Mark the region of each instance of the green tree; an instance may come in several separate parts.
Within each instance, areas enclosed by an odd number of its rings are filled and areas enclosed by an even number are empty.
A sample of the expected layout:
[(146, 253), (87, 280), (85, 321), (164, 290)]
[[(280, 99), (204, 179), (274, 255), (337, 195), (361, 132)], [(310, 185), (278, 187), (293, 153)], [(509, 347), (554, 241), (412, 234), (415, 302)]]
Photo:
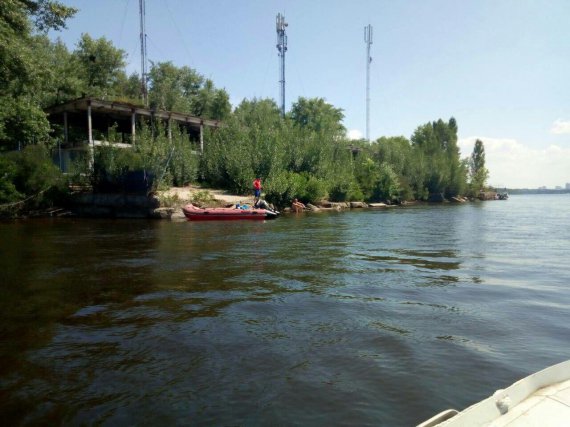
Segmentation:
[(273, 99), (259, 99), (255, 98), (251, 100), (244, 99), (236, 108), (233, 115), (245, 126), (259, 126), (266, 124), (270, 127), (278, 127), (281, 119), (280, 114), (280, 110), (276, 103)]
[(469, 169), (471, 181), (470, 182), (470, 188), (473, 195), (477, 195), (477, 193), (485, 188), (489, 173), (485, 165), (485, 150), (483, 142), (481, 140), (477, 139), (475, 143), (474, 148), (469, 161)]
[(316, 132), (327, 130), (332, 131), (338, 136), (345, 134), (346, 130), (342, 124), (344, 116), (342, 109), (336, 108), (332, 105), (328, 103), (322, 98), (309, 98), (300, 97), (292, 106), (289, 116), (293, 122), (300, 126)]
[(384, 163), (380, 165), (380, 173), (373, 193), (371, 199), (375, 201), (384, 200), (391, 202), (396, 201), (400, 201), (401, 188), (399, 179), (397, 175), (389, 164)]
[[(0, 155), (0, 205), (12, 203), (17, 201), (24, 197), (22, 195), (16, 188), (14, 182), (16, 178), (18, 169), (16, 161), (9, 159), (2, 155)], [(4, 214), (0, 209), (0, 215)]]
[(29, 42), (34, 29), (45, 31), (49, 29), (58, 30), (65, 27), (65, 21), (76, 13), (76, 9), (64, 6), (60, 2), (47, 0), (3, 0), (0, 7), (0, 93), (6, 89), (15, 78), (24, 83), (31, 79), (35, 67), (34, 58)]
[(401, 135), (397, 137), (382, 137), (370, 145), (374, 158), (377, 163), (385, 163), (389, 164), (395, 173), (402, 176), (406, 174), (409, 166), (412, 148), (409, 140)]
[(127, 77), (126, 74), (119, 76), (116, 81), (116, 90), (117, 94), (114, 99), (119, 102), (124, 102), (143, 106), (142, 91), (142, 83), (140, 77), (137, 73), (133, 73)]
[(440, 142), (432, 124), (428, 123), (417, 128), (411, 138), (413, 150), (413, 161), (416, 172), (415, 180), (413, 182), (416, 194), (425, 194), (426, 191), (431, 194), (444, 192), (447, 175), (447, 171), (445, 165), (445, 157), (442, 145)]
[[(28, 203), (28, 207), (38, 208), (48, 206), (55, 200), (66, 192), (65, 183), (65, 179), (58, 168), (53, 163), (46, 147), (42, 145), (33, 145), (26, 147), (21, 151), (5, 154), (4, 167), (7, 167), (7, 172), (11, 175), (10, 179), (16, 191), (22, 196), (31, 197)], [(10, 167), (10, 161), (15, 167)], [(8, 187), (8, 191), (12, 190)]]
[(206, 79), (195, 70), (185, 66), (179, 68), (170, 62), (160, 62), (152, 65), (149, 74), (149, 83), (150, 87), (149, 94), (150, 105), (155, 108), (192, 114), (198, 116), (213, 119), (222, 120), (228, 117), (231, 111), (228, 93), (223, 89), (217, 89), (212, 80)]
[(436, 122), (428, 123), (417, 128), (411, 138), (412, 148), (412, 160), (410, 166), (412, 178), (410, 182), (417, 197), (425, 198), (427, 194), (443, 194), (447, 197), (452, 197), (458, 195), (464, 190), (466, 183), (466, 171), (461, 162), (459, 149), (457, 143), (457, 123), (452, 117), (447, 124), (440, 119)]
[(243, 100), (230, 118), (224, 122), (224, 127), (207, 133), (204, 154), (201, 159), (201, 173), (208, 182), (240, 193), (249, 193), (253, 176), (260, 175), (264, 180), (264, 190), (269, 201), (279, 204), (289, 204), (292, 197), (297, 197), (307, 201), (319, 200), (327, 196), (344, 200), (352, 199), (358, 196), (358, 186), (352, 172), (351, 154), (348, 143), (340, 137), (338, 115), (332, 120), (314, 120), (310, 116), (311, 108), (305, 112), (308, 122), (315, 123), (319, 122), (318, 130), (313, 126), (301, 125), (288, 117), (281, 119), (279, 109), (273, 100)]
[(79, 68), (79, 74), (84, 85), (84, 91), (90, 96), (105, 98), (117, 95), (121, 87), (121, 83), (126, 79), (124, 68), (126, 63), (126, 54), (122, 49), (118, 49), (109, 41), (105, 38), (94, 39), (87, 34), (82, 34), (81, 38), (73, 55)]
[(38, 92), (48, 68), (43, 55), (36, 55), (33, 31), (45, 31), (51, 28), (57, 30), (65, 27), (65, 21), (75, 13), (76, 9), (63, 6), (60, 2), (47, 0), (2, 0), (0, 7), (0, 149), (8, 149), (47, 139), (49, 126), (41, 107), (42, 95)]
[(199, 90), (204, 82), (204, 78), (193, 69), (185, 66), (178, 68), (171, 61), (165, 62), (151, 63), (151, 67), (148, 78), (149, 90), (149, 102), (151, 106), (157, 109), (190, 113), (192, 98), (197, 96)]
[(37, 40), (35, 49), (36, 55), (44, 55), (44, 61), (47, 65), (49, 72), (44, 83), (43, 94), (41, 102), (44, 107), (80, 97), (85, 90), (85, 83), (81, 75), (81, 68), (76, 57), (69, 51), (64, 43), (59, 39), (52, 43), (46, 38)]

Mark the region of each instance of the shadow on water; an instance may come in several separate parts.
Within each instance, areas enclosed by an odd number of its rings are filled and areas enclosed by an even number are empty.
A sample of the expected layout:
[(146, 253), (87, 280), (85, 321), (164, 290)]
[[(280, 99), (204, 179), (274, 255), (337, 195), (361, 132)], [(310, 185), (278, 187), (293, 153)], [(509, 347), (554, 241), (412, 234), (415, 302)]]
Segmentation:
[[(2, 342), (7, 343), (0, 348), (1, 410), (6, 420), (15, 422), (40, 420), (58, 422), (71, 419), (79, 407), (69, 408), (69, 399), (107, 395), (89, 385), (98, 370), (122, 370), (148, 363), (146, 345), (139, 342), (140, 334), (168, 324), (170, 329), (158, 335), (161, 341), (180, 324), (198, 325), (191, 334), (203, 334), (213, 327), (210, 320), (200, 327), (201, 320), (222, 316), (232, 304), (257, 304), (269, 301), (279, 294), (314, 292), (327, 284), (315, 279), (310, 267), (332, 257), (343, 257), (338, 233), (316, 226), (311, 232), (321, 243), (323, 251), (303, 260), (296, 254), (308, 252), (310, 242), (299, 240), (285, 248), (277, 242), (282, 231), (278, 228), (270, 238), (265, 230), (270, 223), (202, 224), (184, 223), (174, 224), (140, 221), (59, 221), (34, 221), (2, 225), (2, 284)], [(246, 321), (249, 326), (263, 323), (257, 313)], [(327, 248), (327, 242), (332, 238), (338, 239)], [(115, 395), (100, 399), (116, 400)], [(280, 334), (270, 333), (271, 340)], [(125, 344), (124, 339), (132, 341), (133, 345)]]
[(14, 398), (12, 391), (25, 389), (41, 378), (46, 379), (55, 374), (45, 367), (32, 362), (25, 356), (29, 351), (43, 347), (52, 341), (57, 325), (70, 318), (83, 307), (95, 307), (107, 304), (128, 301), (134, 296), (152, 289), (153, 253), (157, 244), (150, 222), (141, 230), (140, 223), (125, 221), (38, 220), (0, 224), (1, 250), (0, 270), (2, 275), (0, 307), (2, 317), (0, 359), (0, 375), (4, 397), (2, 401), (2, 412), (7, 419), (18, 419), (24, 413), (29, 413), (38, 403), (22, 398)]

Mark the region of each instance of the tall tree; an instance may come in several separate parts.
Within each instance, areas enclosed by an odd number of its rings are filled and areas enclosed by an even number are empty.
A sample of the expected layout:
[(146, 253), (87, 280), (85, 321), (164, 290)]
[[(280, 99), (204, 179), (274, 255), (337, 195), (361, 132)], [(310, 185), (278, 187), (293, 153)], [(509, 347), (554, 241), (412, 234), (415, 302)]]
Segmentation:
[(82, 34), (81, 38), (73, 55), (76, 59), (80, 70), (80, 75), (84, 83), (86, 94), (91, 96), (100, 97), (114, 96), (118, 93), (121, 87), (120, 83), (126, 79), (124, 68), (126, 63), (126, 53), (121, 49), (116, 48), (113, 44), (104, 37), (98, 39), (94, 39), (87, 34)]
[(268, 124), (272, 127), (276, 127), (280, 122), (280, 110), (274, 99), (259, 99), (255, 98), (251, 100), (244, 99), (235, 109), (234, 114), (244, 125), (249, 126)]
[(480, 191), (484, 189), (487, 180), (489, 176), (489, 173), (485, 165), (485, 150), (483, 142), (481, 140), (477, 139), (475, 143), (473, 151), (470, 158), (469, 164), (471, 181), (470, 185), (472, 192), (476, 195)]
[(149, 82), (149, 101), (151, 106), (158, 109), (190, 113), (191, 109), (191, 102), (192, 98), (197, 96), (199, 90), (204, 82), (204, 78), (195, 70), (185, 66), (178, 68), (171, 61), (165, 62), (151, 63), (148, 82)]
[(423, 125), (417, 128), (411, 138), (413, 149), (413, 160), (414, 178), (412, 182), (417, 194), (422, 194), (424, 198), (426, 193), (442, 193), (449, 197), (456, 196), (464, 190), (466, 179), (466, 171), (461, 162), (459, 148), (457, 144), (457, 123), (453, 117), (447, 123), (440, 119), (434, 122)]
[(130, 76), (123, 78), (118, 78), (117, 85), (118, 99), (123, 100), (121, 101), (137, 104), (142, 104), (142, 84), (140, 76), (136, 73), (132, 73)]
[(406, 174), (409, 165), (411, 154), (411, 148), (410, 141), (406, 138), (402, 136), (397, 137), (381, 137), (370, 145), (370, 148), (373, 153), (373, 157), (378, 164), (385, 163), (390, 164), (395, 173), (401, 176)]
[(149, 76), (149, 97), (151, 106), (161, 109), (181, 112), (207, 118), (222, 120), (228, 117), (231, 111), (228, 93), (223, 89), (217, 89), (212, 80), (206, 79), (195, 70), (187, 66), (177, 67), (171, 62), (161, 62), (151, 65)]
[(328, 103), (322, 98), (307, 98), (301, 97), (293, 105), (289, 114), (292, 121), (300, 126), (317, 132), (325, 130), (329, 131), (332, 130), (339, 136), (344, 135), (346, 130), (342, 124), (344, 117), (343, 110)]
[(41, 62), (45, 58), (35, 55), (33, 33), (37, 31), (58, 30), (65, 27), (65, 21), (76, 13), (76, 9), (64, 6), (61, 2), (47, 0), (1, 0), (0, 5), (0, 149), (12, 148), (48, 138), (49, 125), (40, 105), (41, 98), (38, 94), (38, 82), (47, 69), (47, 64)]
[(198, 91), (195, 97), (192, 98), (191, 103), (191, 113), (197, 116), (221, 120), (225, 119), (231, 111), (231, 106), (229, 102), (229, 94), (223, 89), (216, 89), (212, 80), (207, 78), (202, 86)]

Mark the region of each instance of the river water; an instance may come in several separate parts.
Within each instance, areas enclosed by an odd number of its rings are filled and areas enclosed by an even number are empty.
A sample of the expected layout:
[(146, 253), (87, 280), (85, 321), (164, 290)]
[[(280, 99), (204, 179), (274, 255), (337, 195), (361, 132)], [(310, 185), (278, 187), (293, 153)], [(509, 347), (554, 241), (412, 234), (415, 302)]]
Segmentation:
[(4, 425), (50, 424), (155, 425), (289, 425), (312, 426), (355, 425), (412, 426), (448, 407), (461, 409), (535, 371), (570, 358), (570, 195), (513, 196), (507, 201), (498, 201), (286, 216), (267, 222), (191, 222), (59, 219), (0, 223), (0, 414)]

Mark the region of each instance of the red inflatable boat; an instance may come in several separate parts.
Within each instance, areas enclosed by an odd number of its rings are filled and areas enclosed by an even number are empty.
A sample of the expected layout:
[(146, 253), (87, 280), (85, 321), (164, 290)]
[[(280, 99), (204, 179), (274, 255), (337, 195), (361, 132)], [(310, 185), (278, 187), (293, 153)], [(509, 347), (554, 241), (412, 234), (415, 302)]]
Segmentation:
[(192, 220), (263, 220), (276, 218), (278, 214), (273, 211), (265, 209), (256, 209), (250, 208), (246, 209), (234, 208), (200, 208), (191, 204), (188, 204), (182, 208), (183, 212), (187, 219)]

